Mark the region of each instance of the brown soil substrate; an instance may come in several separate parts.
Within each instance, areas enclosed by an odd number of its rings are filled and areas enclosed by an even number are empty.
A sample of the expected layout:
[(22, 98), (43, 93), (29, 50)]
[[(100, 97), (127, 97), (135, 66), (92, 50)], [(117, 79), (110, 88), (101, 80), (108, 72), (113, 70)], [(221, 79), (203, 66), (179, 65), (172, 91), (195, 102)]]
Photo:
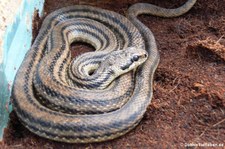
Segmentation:
[[(86, 149), (98, 148), (181, 148), (190, 143), (211, 143), (216, 144), (223, 143), (225, 146), (225, 5), (224, 7), (225, 0), (198, 0), (195, 6), (186, 14), (177, 18), (166, 19), (150, 16), (140, 16), (140, 20), (154, 32), (161, 58), (154, 80), (154, 95), (152, 102), (140, 124), (133, 130), (127, 134), (114, 140), (101, 143), (85, 144), (70, 144), (60, 143), (41, 138), (30, 132), (22, 126), (15, 114), (12, 112), (8, 127), (5, 132), (2, 148), (88, 148)], [(122, 14), (125, 14), (129, 6), (134, 3), (139, 2), (139, 0), (114, 1), (92, 0), (81, 1), (75, 0), (46, 0), (44, 16), (57, 9), (66, 6), (76, 4), (87, 4), (115, 11)], [(141, 1), (146, 2), (169, 8), (176, 8), (187, 0), (161, 0), (163, 1), (155, 0)], [(72, 46), (72, 49), (79, 48), (81, 52), (88, 51), (93, 48), (77, 44)], [(36, 17), (34, 31), (36, 36), (42, 20)]]

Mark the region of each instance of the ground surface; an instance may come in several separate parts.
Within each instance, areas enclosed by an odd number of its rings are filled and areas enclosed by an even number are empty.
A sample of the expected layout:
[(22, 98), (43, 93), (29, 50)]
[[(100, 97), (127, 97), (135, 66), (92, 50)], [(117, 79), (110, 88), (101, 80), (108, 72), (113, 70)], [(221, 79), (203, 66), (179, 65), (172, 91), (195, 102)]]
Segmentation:
[[(88, 148), (86, 149), (96, 148), (182, 148), (189, 143), (193, 143), (193, 145), (200, 143), (207, 145), (225, 144), (225, 4), (225, 0), (199, 0), (192, 10), (183, 16), (178, 18), (166, 19), (150, 16), (141, 16), (140, 20), (153, 31), (156, 38), (161, 60), (158, 68), (155, 74), (154, 85), (154, 95), (152, 102), (140, 124), (133, 130), (127, 134), (117, 139), (107, 142), (81, 145), (83, 144), (78, 144), (72, 145), (50, 141), (39, 137), (31, 133), (21, 125), (14, 113), (12, 113), (8, 128), (5, 133), (4, 140), (2, 144), (2, 148), (79, 148)], [(76, 4), (88, 4), (108, 9), (124, 14), (129, 6), (134, 3), (138, 2), (138, 0), (115, 1), (91, 0), (93, 1), (59, 0), (46, 0), (45, 11), (44, 16), (56, 9), (65, 6)], [(169, 8), (175, 8), (182, 4), (186, 0), (148, 0), (146, 2)], [(34, 35), (36, 34), (41, 22), (37, 17), (35, 22)], [(76, 45), (71, 48), (78, 47), (82, 50), (89, 50), (89, 47)]]

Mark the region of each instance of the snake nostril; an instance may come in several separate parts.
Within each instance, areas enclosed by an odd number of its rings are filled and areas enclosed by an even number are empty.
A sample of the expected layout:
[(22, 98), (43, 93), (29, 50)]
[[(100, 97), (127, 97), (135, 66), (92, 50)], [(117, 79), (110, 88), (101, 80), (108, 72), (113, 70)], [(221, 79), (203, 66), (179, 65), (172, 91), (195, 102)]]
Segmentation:
[(147, 54), (144, 54), (145, 59), (147, 56)]

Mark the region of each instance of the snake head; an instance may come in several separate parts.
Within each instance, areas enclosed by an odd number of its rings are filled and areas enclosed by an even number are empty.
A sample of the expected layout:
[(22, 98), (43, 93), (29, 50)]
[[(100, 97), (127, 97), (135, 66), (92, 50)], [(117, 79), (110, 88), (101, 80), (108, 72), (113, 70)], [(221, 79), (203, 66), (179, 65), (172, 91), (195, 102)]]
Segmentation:
[(142, 64), (147, 60), (148, 54), (146, 50), (139, 48), (133, 47), (129, 47), (123, 50), (115, 51), (111, 52), (111, 54), (107, 57), (105, 61), (108, 61), (108, 65), (111, 70), (118, 76), (127, 72), (135, 69)]

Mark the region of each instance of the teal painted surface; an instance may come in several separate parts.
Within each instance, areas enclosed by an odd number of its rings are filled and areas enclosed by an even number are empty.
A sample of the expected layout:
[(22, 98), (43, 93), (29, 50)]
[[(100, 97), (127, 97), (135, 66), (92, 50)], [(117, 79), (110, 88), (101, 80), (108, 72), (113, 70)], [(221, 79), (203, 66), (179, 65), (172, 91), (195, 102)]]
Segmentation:
[(32, 33), (32, 16), (34, 12), (35, 9), (39, 10), (39, 13), (42, 12), (43, 7), (44, 3), (44, 0), (23, 0), (19, 9), (15, 17), (14, 23), (9, 25), (8, 26), (5, 35), (3, 39), (3, 54), (4, 52), (3, 59), (3, 63), (0, 63), (0, 141), (2, 140), (4, 128), (8, 125), (7, 124), (10, 111), (11, 113), (12, 107), (10, 103), (10, 97), (12, 86), (14, 79), (16, 73), (26, 53), (29, 49), (31, 47)]

